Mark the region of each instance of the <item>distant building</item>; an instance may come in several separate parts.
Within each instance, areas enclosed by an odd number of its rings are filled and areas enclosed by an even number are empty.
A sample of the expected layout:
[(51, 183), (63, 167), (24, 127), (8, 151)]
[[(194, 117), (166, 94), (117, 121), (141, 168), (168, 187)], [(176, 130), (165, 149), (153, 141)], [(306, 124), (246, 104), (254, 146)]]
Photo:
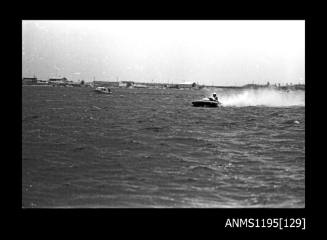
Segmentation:
[(48, 80), (37, 80), (37, 84), (48, 84)]
[(133, 87), (136, 88), (148, 88), (148, 86), (143, 84), (134, 84)]
[(126, 87), (129, 87), (134, 85), (135, 83), (132, 81), (122, 81), (123, 84), (126, 84)]
[(105, 87), (119, 87), (119, 82), (115, 82), (103, 81), (93, 81), (93, 86), (96, 87), (102, 86)]
[[(152, 83), (144, 83), (141, 85), (144, 85), (150, 88), (161, 88), (166, 87), (166, 84), (160, 83), (156, 83), (150, 82)], [(140, 84), (142, 83), (138, 83)]]
[(33, 84), (37, 84), (37, 78), (35, 77), (31, 78), (24, 78), (22, 79), (22, 83), (25, 85)]
[(252, 84), (248, 84), (244, 85), (240, 88), (247, 89), (256, 89), (265, 88), (269, 85)]
[(119, 87), (127, 87), (127, 84), (122, 82), (119, 82)]
[(50, 84), (66, 84), (70, 81), (66, 80), (68, 79), (64, 77), (62, 78), (50, 78), (49, 81)]
[(82, 80), (81, 82), (71, 82), (67, 83), (67, 86), (77, 87), (81, 87), (83, 84)]
[(196, 83), (192, 82), (186, 82), (178, 84), (178, 87), (181, 88), (192, 88), (196, 86)]
[(174, 88), (178, 89), (179, 87), (179, 85), (177, 84), (167, 84), (167, 88)]
[(294, 87), (296, 90), (305, 90), (305, 84), (295, 84)]

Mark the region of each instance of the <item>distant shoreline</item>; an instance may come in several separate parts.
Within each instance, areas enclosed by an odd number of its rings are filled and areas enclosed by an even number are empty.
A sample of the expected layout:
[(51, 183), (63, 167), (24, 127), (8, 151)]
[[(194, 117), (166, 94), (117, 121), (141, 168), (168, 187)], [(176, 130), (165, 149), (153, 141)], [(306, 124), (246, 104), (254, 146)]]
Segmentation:
[[(199, 90), (207, 88), (226, 89), (231, 89), (248, 90), (253, 89), (251, 90), (263, 89), (282, 90), (286, 91), (291, 90), (301, 90), (305, 91), (305, 85), (294, 85), (275, 87), (277, 86), (269, 86), (263, 85), (265, 86), (260, 85), (256, 86), (214, 86), (198, 85), (198, 86), (190, 88), (180, 88), (178, 89), (195, 90)], [(81, 87), (81, 85), (75, 86), (70, 85), (50, 84), (22, 84), (22, 87), (28, 86), (31, 87)], [(148, 86), (144, 88), (151, 89), (177, 89), (179, 88), (169, 87), (160, 86), (154, 87)], [(111, 86), (111, 88), (135, 88), (133, 87), (125, 87)], [(91, 85), (85, 84), (84, 87), (92, 87)]]
[(124, 88), (131, 88), (168, 89), (179, 89), (200, 90), (204, 88), (209, 88), (232, 89), (263, 89), (288, 90), (305, 90), (305, 84), (292, 84), (292, 83), (284, 85), (278, 84), (270, 84), (268, 81), (267, 84), (247, 84), (240, 86), (225, 86), (209, 85), (199, 84), (195, 82), (187, 82), (174, 84), (172, 83), (154, 83), (127, 81), (114, 82), (110, 81), (100, 81), (86, 82), (83, 80), (77, 83), (77, 82), (70, 81), (66, 78), (54, 78), (47, 80), (41, 80), (35, 77), (31, 78), (22, 78), (22, 86), (50, 86), (73, 87), (102, 87), (117, 88), (115, 87)]

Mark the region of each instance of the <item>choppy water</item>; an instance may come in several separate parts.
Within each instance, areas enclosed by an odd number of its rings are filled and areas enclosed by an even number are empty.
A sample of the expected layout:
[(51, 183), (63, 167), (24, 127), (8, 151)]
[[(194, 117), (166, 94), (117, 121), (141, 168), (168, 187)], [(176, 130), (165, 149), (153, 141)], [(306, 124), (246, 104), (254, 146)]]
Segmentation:
[[(255, 106), (227, 106), (223, 108), (196, 108), (191, 106), (191, 101), (204, 96), (205, 91), (145, 89), (113, 89), (113, 95), (96, 94), (89, 88), (23, 87), (22, 124), (22, 207), (304, 207), (305, 182), (305, 131), (304, 106), (275, 107)], [(225, 94), (219, 91), (218, 97)]]

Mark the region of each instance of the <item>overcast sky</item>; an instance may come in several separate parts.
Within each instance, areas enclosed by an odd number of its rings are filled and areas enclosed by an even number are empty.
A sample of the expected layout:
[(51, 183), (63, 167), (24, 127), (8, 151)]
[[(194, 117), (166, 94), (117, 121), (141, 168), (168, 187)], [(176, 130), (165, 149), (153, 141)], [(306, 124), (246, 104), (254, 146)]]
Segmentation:
[(129, 21), (33, 21), (22, 21), (22, 68), (23, 77), (30, 77), (35, 75), (40, 79), (47, 79), (51, 77), (66, 77), (70, 80), (76, 81), (80, 79), (87, 81), (97, 80), (106, 81), (127, 80), (139, 82), (167, 82), (171, 83), (196, 82), (203, 84), (226, 85), (243, 85), (249, 83), (293, 83), (304, 83), (305, 21), (193, 21)]

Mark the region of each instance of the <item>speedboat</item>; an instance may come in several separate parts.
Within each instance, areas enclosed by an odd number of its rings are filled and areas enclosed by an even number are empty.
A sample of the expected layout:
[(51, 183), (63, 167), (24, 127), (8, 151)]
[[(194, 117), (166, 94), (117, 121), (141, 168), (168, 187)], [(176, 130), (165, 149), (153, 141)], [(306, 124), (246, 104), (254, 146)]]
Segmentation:
[(110, 89), (111, 88), (105, 87), (98, 87), (94, 90), (99, 93), (111, 94), (112, 93)]
[(204, 98), (201, 100), (193, 101), (192, 103), (194, 107), (216, 107), (221, 106), (221, 103), (218, 101), (211, 98)]

